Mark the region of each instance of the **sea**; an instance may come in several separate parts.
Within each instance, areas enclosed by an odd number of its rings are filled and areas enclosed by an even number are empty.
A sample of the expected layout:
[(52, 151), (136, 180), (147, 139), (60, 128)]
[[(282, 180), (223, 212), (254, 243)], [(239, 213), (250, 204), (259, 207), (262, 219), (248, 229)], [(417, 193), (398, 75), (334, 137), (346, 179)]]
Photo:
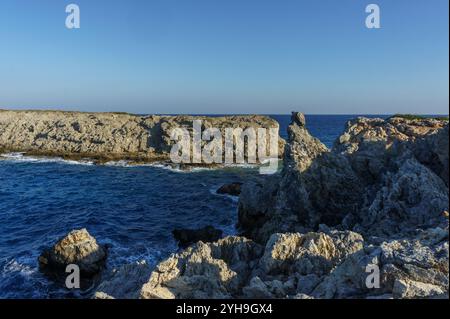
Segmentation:
[[(177, 244), (172, 236), (172, 230), (176, 228), (196, 228), (211, 225), (223, 230), (225, 235), (236, 234), (238, 199), (230, 196), (216, 194), (216, 190), (223, 184), (231, 182), (244, 182), (253, 178), (260, 178), (257, 168), (250, 166), (236, 166), (219, 169), (198, 169), (187, 172), (170, 169), (161, 165), (149, 165), (133, 166), (121, 161), (104, 165), (95, 165), (88, 161), (69, 161), (58, 158), (39, 158), (16, 154), (0, 154), (0, 298), (65, 298), (80, 297), (48, 279), (39, 270), (37, 261), (40, 252), (73, 229), (86, 228), (100, 243), (110, 245), (107, 268), (112, 269), (120, 265), (145, 260), (151, 267), (178, 250)], [(307, 127), (311, 133), (329, 147), (344, 130), (346, 122), (359, 115), (306, 115)], [(271, 115), (280, 125), (280, 135), (285, 138), (291, 115)]]

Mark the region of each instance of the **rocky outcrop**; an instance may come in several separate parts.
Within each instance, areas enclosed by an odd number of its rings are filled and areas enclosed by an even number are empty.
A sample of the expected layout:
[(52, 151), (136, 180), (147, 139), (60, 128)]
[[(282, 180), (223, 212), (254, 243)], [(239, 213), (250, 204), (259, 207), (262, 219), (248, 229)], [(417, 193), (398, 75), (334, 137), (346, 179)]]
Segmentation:
[(413, 233), (417, 227), (433, 227), (445, 222), (442, 212), (448, 210), (448, 130), (448, 122), (436, 120), (411, 120), (396, 118), (386, 120), (360, 118), (349, 122), (343, 135), (337, 140), (333, 149), (329, 151), (319, 142), (311, 137), (304, 126), (304, 121), (297, 120), (298, 115), (294, 114), (292, 123), (289, 127), (289, 144), (286, 148), (285, 161), (286, 165), (281, 173), (260, 182), (243, 185), (239, 206), (239, 225), (245, 235), (260, 242), (265, 242), (273, 232), (304, 231), (317, 230), (319, 225), (323, 224), (341, 229), (353, 230), (364, 234), (388, 237), (409, 231)]
[(208, 226), (198, 229), (176, 229), (172, 232), (175, 239), (178, 243), (180, 247), (185, 248), (192, 244), (193, 244), (199, 241), (207, 242), (211, 242), (216, 241), (221, 238), (223, 233), (221, 230), (217, 229), (212, 226)]
[(43, 252), (39, 258), (39, 263), (42, 270), (48, 272), (65, 272), (67, 265), (72, 264), (78, 265), (83, 276), (91, 277), (97, 274), (103, 269), (107, 255), (107, 251), (106, 247), (98, 244), (95, 238), (90, 235), (86, 229), (82, 229), (80, 230), (74, 230), (60, 240), (52, 247), (43, 251)]
[(227, 237), (212, 243), (199, 242), (161, 262), (153, 271), (139, 291), (140, 298), (291, 298), (295, 299), (344, 298), (390, 299), (395, 298), (448, 298), (449, 279), (448, 162), (448, 121), (395, 119), (385, 120), (360, 118), (349, 122), (344, 133), (330, 150), (307, 132), (303, 114), (294, 113), (289, 131), (289, 144), (286, 148), (284, 168), (279, 174), (262, 178), (243, 185), (239, 203), (239, 225), (245, 237)]
[[(90, 158), (101, 162), (113, 160), (127, 160), (135, 162), (151, 162), (168, 160), (171, 147), (174, 143), (170, 138), (173, 128), (185, 128), (192, 133), (193, 120), (201, 120), (203, 129), (212, 127), (217, 128), (223, 132), (225, 128), (275, 128), (280, 127), (276, 121), (268, 117), (255, 115), (251, 116), (231, 116), (221, 117), (191, 116), (140, 116), (123, 113), (92, 113), (49, 111), (14, 111), (0, 110), (0, 152), (25, 152), (31, 155), (58, 156), (75, 159)], [(284, 145), (280, 139), (280, 154), (282, 154)]]
[(256, 258), (261, 255), (261, 247), (249, 240), (239, 237), (227, 237), (215, 243), (207, 244), (200, 242), (184, 251), (171, 257), (158, 265), (152, 273), (148, 282), (143, 286), (140, 294), (142, 298), (147, 299), (164, 298), (162, 299), (185, 298), (189, 299), (230, 298), (237, 294), (249, 275)]
[(223, 194), (234, 196), (239, 196), (241, 192), (242, 183), (236, 182), (235, 183), (231, 183), (222, 185), (216, 192), (218, 193), (216, 194), (220, 194), (225, 195)]
[(137, 299), (140, 295), (140, 291), (142, 287), (149, 279), (151, 272), (150, 266), (144, 261), (131, 264), (124, 265), (118, 268), (113, 269), (111, 272), (104, 276), (103, 280), (97, 288), (93, 298), (98, 299)]
[[(296, 233), (273, 234), (264, 247), (250, 240), (240, 237), (228, 237), (215, 243), (206, 244), (201, 242), (175, 255), (158, 265), (140, 291), (140, 297), (146, 299), (161, 298), (165, 299), (180, 298), (297, 298), (302, 299), (325, 298), (448, 298), (448, 228), (431, 230), (412, 240), (391, 240), (376, 245), (367, 243), (361, 235), (353, 232), (329, 230), (304, 234)], [(379, 273), (378, 283), (375, 287), (368, 284), (374, 266)]]

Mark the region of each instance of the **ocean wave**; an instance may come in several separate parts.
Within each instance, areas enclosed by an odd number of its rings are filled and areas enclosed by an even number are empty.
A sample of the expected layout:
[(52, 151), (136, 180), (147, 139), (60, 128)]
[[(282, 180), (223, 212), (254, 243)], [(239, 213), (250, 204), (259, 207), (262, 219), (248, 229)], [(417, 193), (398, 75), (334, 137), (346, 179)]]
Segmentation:
[(67, 160), (60, 157), (48, 157), (44, 156), (40, 157), (34, 156), (29, 156), (22, 152), (14, 152), (10, 153), (0, 154), (0, 158), (6, 161), (14, 162), (37, 163), (57, 163), (73, 165), (90, 165), (88, 166), (94, 165), (94, 162), (89, 160)]
[(159, 162), (160, 163), (156, 163), (145, 165), (148, 166), (168, 170), (172, 172), (181, 173), (195, 173), (209, 171), (219, 171), (228, 169), (232, 168), (247, 169), (254, 169), (260, 166), (256, 164), (225, 164), (217, 166), (189, 166), (185, 168), (181, 168), (180, 165), (176, 165), (167, 163), (163, 163)]
[(121, 160), (117, 161), (111, 161), (104, 163), (104, 166), (117, 167), (127, 167), (125, 168), (132, 167), (136, 167), (139, 165), (131, 164), (129, 163), (131, 162), (124, 160)]
[(36, 272), (37, 270), (38, 269), (34, 268), (25, 262), (21, 262), (16, 260), (17, 259), (13, 259), (6, 263), (1, 274), (4, 275), (11, 273), (19, 273), (24, 276), (30, 276)]
[(125, 246), (113, 239), (109, 238), (105, 238), (101, 240), (101, 244), (105, 244), (109, 247), (108, 252), (109, 255), (108, 262), (109, 267), (113, 268), (128, 264), (145, 261), (149, 266), (155, 266), (158, 262), (167, 257), (177, 249), (175, 241), (164, 243), (166, 244), (159, 244), (157, 248), (138, 244), (129, 246)]

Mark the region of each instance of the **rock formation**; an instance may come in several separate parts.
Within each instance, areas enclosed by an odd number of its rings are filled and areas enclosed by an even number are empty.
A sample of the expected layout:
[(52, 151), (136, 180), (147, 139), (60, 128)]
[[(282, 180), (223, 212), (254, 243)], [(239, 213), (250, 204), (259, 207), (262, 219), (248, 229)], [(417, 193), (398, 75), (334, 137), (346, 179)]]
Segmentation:
[(234, 182), (236, 183), (231, 183), (223, 185), (217, 190), (217, 194), (225, 194), (233, 196), (239, 196), (241, 192), (242, 183)]
[(151, 273), (151, 269), (145, 261), (125, 265), (114, 269), (109, 273), (105, 275), (96, 292), (93, 297), (96, 299), (139, 299), (141, 287), (148, 281)]
[(86, 229), (82, 229), (80, 230), (74, 230), (60, 240), (52, 247), (43, 251), (43, 252), (39, 258), (39, 262), (41, 269), (47, 272), (65, 272), (66, 266), (70, 264), (75, 264), (79, 266), (82, 275), (90, 277), (100, 272), (104, 266), (107, 255), (107, 248), (98, 244), (95, 238), (90, 235)]
[[(0, 152), (25, 152), (31, 155), (56, 156), (74, 159), (90, 158), (100, 162), (115, 160), (128, 160), (134, 162), (168, 161), (171, 148), (174, 143), (170, 138), (173, 128), (185, 128), (192, 133), (193, 120), (202, 120), (202, 129), (214, 127), (222, 131), (228, 128), (278, 128), (278, 122), (266, 116), (231, 116), (221, 117), (193, 116), (140, 116), (123, 113), (92, 113), (49, 111), (16, 111), (0, 110)], [(283, 153), (284, 141), (280, 139), (279, 144), (279, 155)]]
[[(244, 184), (239, 203), (239, 226), (244, 237), (227, 237), (212, 243), (199, 242), (161, 262), (152, 272), (145, 284), (133, 293), (141, 298), (288, 298), (301, 299), (324, 298), (448, 298), (449, 279), (448, 164), (448, 121), (393, 118), (385, 120), (359, 118), (348, 123), (344, 133), (330, 150), (307, 132), (304, 115), (294, 112), (289, 130), (289, 143), (286, 148), (283, 170), (278, 174)], [(108, 296), (105, 292), (99, 291), (99, 296)]]
[(441, 212), (448, 210), (448, 122), (435, 120), (410, 120), (394, 118), (388, 120), (359, 118), (348, 123), (345, 131), (330, 152), (319, 141), (311, 137), (305, 128), (294, 118), (289, 128), (289, 143), (286, 149), (284, 170), (279, 175), (270, 177), (262, 183), (249, 183), (243, 186), (239, 207), (239, 224), (244, 234), (253, 239), (262, 242), (266, 241), (273, 232), (304, 231), (317, 230), (319, 225), (323, 224), (341, 229), (353, 230), (367, 235), (390, 236), (409, 230), (413, 232), (418, 227), (427, 227), (436, 226), (446, 222)]

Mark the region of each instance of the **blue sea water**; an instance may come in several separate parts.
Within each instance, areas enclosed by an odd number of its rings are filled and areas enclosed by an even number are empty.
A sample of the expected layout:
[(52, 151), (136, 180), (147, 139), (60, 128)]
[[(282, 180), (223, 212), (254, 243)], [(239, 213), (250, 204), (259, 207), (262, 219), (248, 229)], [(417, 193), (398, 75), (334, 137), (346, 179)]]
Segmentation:
[[(177, 227), (193, 228), (212, 225), (224, 230), (225, 234), (234, 234), (237, 217), (237, 202), (234, 198), (214, 194), (217, 188), (227, 182), (242, 182), (259, 175), (256, 168), (235, 167), (213, 170), (197, 170), (189, 173), (173, 171), (163, 167), (119, 165), (115, 166), (97, 165), (51, 159), (36, 159), (17, 155), (12, 157), (0, 157), (0, 298), (40, 298), (67, 297), (67, 291), (46, 279), (38, 270), (37, 258), (44, 247), (54, 244), (56, 240), (72, 229), (85, 228), (101, 243), (110, 244), (108, 268), (144, 259), (152, 266), (178, 249), (171, 233)], [(343, 130), (346, 122), (356, 115), (346, 115), (320, 116), (307, 116), (307, 126), (311, 133), (330, 147)], [(291, 116), (274, 115), (281, 128), (281, 136), (286, 138), (286, 129)]]

